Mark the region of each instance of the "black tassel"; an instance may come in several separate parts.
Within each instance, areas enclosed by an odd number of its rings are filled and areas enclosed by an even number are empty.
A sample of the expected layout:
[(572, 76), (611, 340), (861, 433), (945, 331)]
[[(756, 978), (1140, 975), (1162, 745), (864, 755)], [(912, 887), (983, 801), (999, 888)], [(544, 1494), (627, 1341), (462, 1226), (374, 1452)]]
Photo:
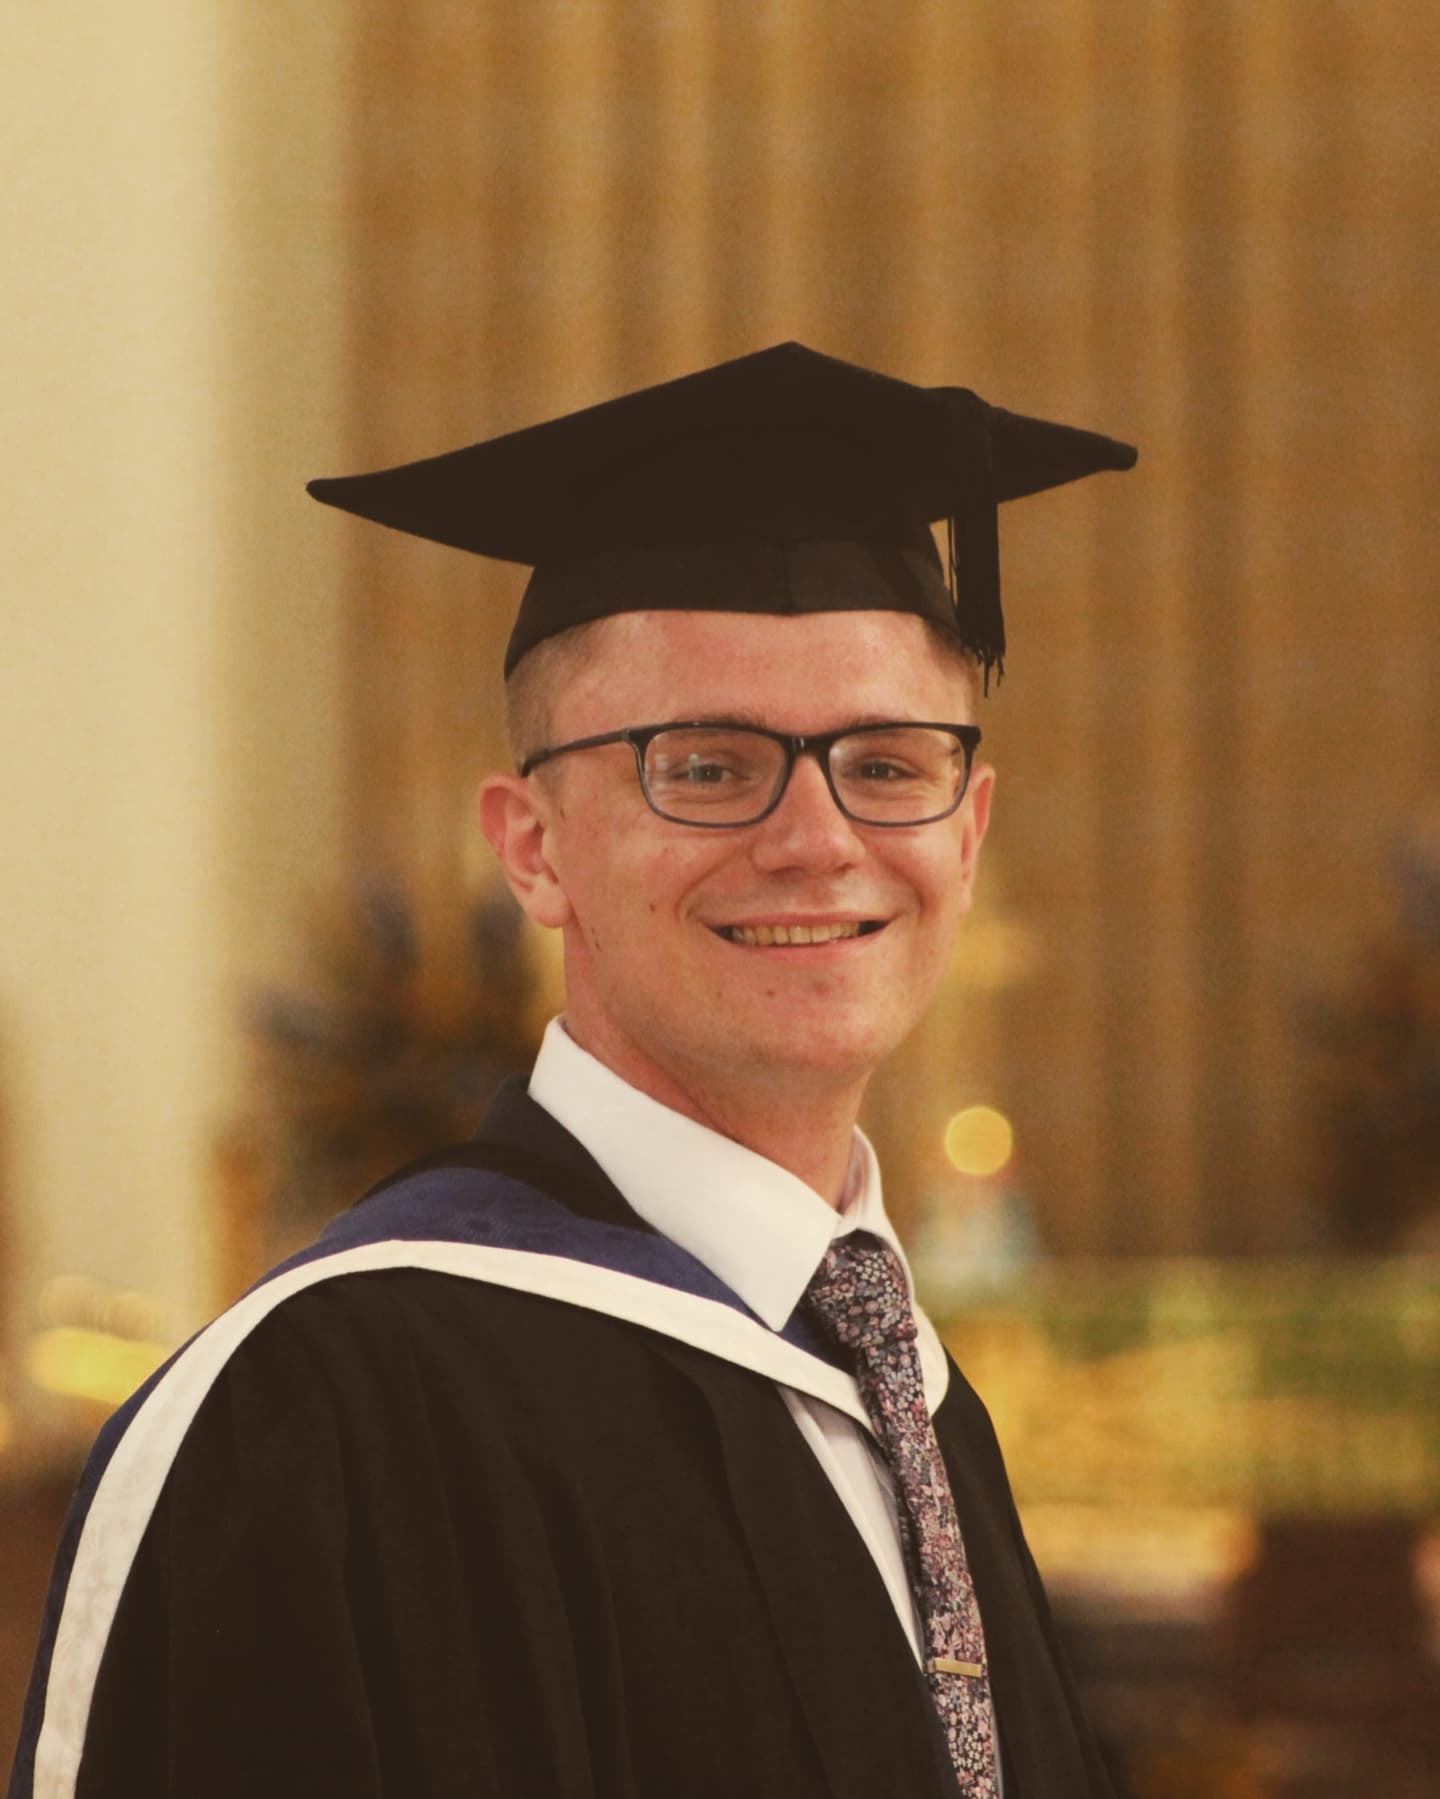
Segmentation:
[(995, 493), (994, 450), (986, 403), (968, 389), (948, 388), (938, 390), (945, 410), (945, 434), (951, 511), (947, 517), (947, 574), (960, 640), (980, 661), (987, 695), (993, 670), (997, 684), (1003, 675), (1006, 640), (1001, 604), (998, 529), (998, 504)]

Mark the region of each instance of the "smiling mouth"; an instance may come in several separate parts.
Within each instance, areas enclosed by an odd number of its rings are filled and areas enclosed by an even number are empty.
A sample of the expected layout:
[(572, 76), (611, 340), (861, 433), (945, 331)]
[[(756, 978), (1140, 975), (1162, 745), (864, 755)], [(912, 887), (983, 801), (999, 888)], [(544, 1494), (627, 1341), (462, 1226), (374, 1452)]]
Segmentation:
[(868, 920), (828, 924), (757, 925), (752, 927), (740, 925), (716, 927), (718, 934), (728, 941), (748, 947), (786, 947), (816, 945), (873, 934), (885, 928), (885, 920)]

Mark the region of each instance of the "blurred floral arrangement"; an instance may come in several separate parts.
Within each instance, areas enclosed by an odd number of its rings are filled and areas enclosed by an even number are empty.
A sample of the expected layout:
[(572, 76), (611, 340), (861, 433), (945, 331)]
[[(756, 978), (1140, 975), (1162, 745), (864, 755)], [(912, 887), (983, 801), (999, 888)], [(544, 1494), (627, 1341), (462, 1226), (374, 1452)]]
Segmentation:
[(473, 1131), (492, 1093), (505, 1077), (529, 1067), (537, 1046), (536, 981), (525, 946), (521, 913), (504, 890), (488, 892), (445, 930), (422, 931), (415, 906), (396, 884), (372, 879), (360, 885), (348, 907), (313, 926), (310, 946), (315, 972), (308, 991), (267, 990), (253, 1000), (247, 1023), (257, 1051), (253, 1108), (245, 1132), (263, 1157), (272, 1234), (281, 1241), (307, 1231), (390, 1171), (428, 1150), (465, 1138)]
[(1091, 1507), (1124, 1501), (1131, 1508), (1235, 1507), (1255, 1516), (1429, 1516), (1440, 1510), (1440, 1272), (1425, 1258), (1376, 1258), (1362, 1265), (1331, 1259), (1289, 1263), (1197, 1261), (1056, 1264), (1032, 1271), (1009, 1295), (988, 1295), (942, 1320), (942, 1330), (995, 1419), (1021, 1506)]
[(1393, 865), (1399, 927), (1388, 943), (1372, 952), (1364, 977), (1349, 998), (1311, 1007), (1308, 1030), (1325, 1059), (1318, 1090), (1328, 1207), (1338, 1246), (1362, 1252), (1440, 1246), (1440, 811), (1414, 825), (1396, 849)]

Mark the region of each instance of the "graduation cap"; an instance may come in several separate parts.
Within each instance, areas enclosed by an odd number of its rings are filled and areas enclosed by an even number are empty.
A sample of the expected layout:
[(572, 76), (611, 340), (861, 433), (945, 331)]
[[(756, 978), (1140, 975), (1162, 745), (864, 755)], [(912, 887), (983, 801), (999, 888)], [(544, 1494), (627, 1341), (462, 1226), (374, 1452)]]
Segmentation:
[[(378, 472), (309, 483), (315, 498), (404, 532), (533, 569), (506, 654), (507, 676), (529, 648), (572, 626), (624, 611), (677, 609), (794, 615), (823, 611), (880, 609), (915, 612), (949, 633), (989, 671), (1002, 671), (1006, 638), (1000, 604), (997, 506), (1002, 502), (1137, 461), (1134, 447), (1089, 431), (1007, 412), (958, 387), (921, 388), (787, 343), (478, 444)], [(947, 556), (943, 564), (929, 526), (947, 525)]]

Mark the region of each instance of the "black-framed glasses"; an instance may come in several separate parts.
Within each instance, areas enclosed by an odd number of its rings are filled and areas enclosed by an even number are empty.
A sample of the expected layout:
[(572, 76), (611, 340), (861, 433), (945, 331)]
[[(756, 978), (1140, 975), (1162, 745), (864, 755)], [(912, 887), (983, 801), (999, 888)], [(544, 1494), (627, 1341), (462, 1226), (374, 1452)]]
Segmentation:
[(522, 777), (559, 756), (619, 743), (631, 746), (645, 799), (653, 811), (669, 821), (702, 828), (731, 828), (759, 823), (780, 805), (798, 756), (815, 756), (840, 811), (857, 824), (886, 827), (916, 826), (940, 820), (956, 811), (964, 797), (981, 731), (974, 725), (902, 721), (855, 726), (829, 733), (798, 735), (722, 721), (689, 721), (626, 728), (542, 749), (527, 757), (519, 769)]

